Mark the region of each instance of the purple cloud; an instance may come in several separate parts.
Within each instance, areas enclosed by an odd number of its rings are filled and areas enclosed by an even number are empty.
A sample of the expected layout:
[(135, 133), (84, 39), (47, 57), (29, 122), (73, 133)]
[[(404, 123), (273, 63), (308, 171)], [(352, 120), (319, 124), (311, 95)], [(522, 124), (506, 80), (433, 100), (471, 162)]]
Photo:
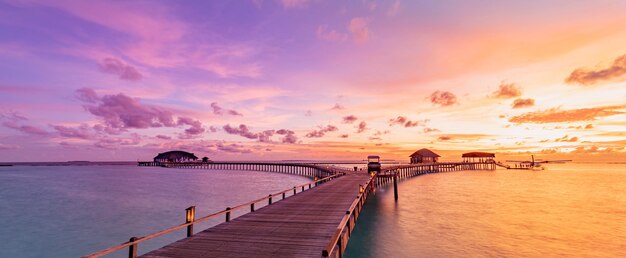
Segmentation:
[(99, 70), (105, 73), (117, 75), (121, 80), (137, 81), (141, 80), (143, 76), (133, 67), (125, 63), (118, 59), (114, 58), (105, 58), (99, 64)]
[(188, 117), (178, 117), (177, 125), (189, 125), (190, 127), (186, 129), (185, 130), (185, 134), (190, 136), (194, 135), (198, 135), (204, 133), (205, 129), (202, 126), (201, 122)]
[(67, 138), (89, 139), (93, 137), (90, 131), (90, 127), (87, 125), (80, 125), (82, 126), (76, 128), (63, 126), (59, 125), (51, 125), (56, 131), (57, 132), (59, 136)]
[(238, 153), (243, 154), (252, 153), (252, 150), (250, 149), (244, 149), (245, 146), (237, 144), (231, 144), (225, 145), (221, 143), (218, 143), (216, 146), (217, 150), (225, 152), (234, 153)]
[(429, 120), (427, 119), (420, 121), (412, 121), (403, 116), (398, 116), (397, 118), (393, 119), (391, 119), (388, 121), (390, 126), (398, 125), (406, 127), (414, 127), (422, 125), (422, 126), (426, 124)]
[(175, 122), (174, 112), (169, 109), (152, 105), (146, 105), (141, 103), (138, 99), (132, 98), (121, 93), (114, 95), (106, 95), (99, 97), (92, 89), (79, 89), (76, 93), (78, 99), (88, 103), (83, 106), (87, 111), (103, 120), (105, 126), (94, 127), (94, 129), (112, 134), (126, 131), (128, 129), (140, 129), (164, 127), (175, 127), (185, 125), (191, 126), (183, 132), (189, 137), (201, 134), (204, 130), (200, 121), (187, 117), (179, 116)]
[(43, 136), (49, 134), (48, 132), (40, 128), (29, 125), (21, 125), (15, 121), (6, 121), (2, 123), (5, 127), (6, 127), (19, 131), (26, 134)]
[(357, 117), (353, 115), (351, 115), (343, 117), (342, 122), (342, 123), (351, 124), (355, 122), (355, 121), (359, 119)]
[(240, 124), (239, 127), (233, 127), (228, 124), (223, 126), (224, 131), (229, 134), (238, 135), (250, 139), (255, 139), (261, 142), (272, 142), (271, 137), (275, 134), (284, 135), (280, 142), (287, 143), (297, 143), (297, 138), (294, 132), (290, 130), (283, 129), (277, 130), (267, 130), (259, 132), (254, 132), (250, 131), (248, 127), (244, 124)]
[(162, 135), (157, 135), (156, 138), (164, 140), (171, 140), (172, 138), (168, 136)]
[(213, 114), (218, 115), (222, 115), (225, 113), (229, 115), (238, 116), (243, 116), (243, 114), (242, 114), (237, 111), (230, 109), (224, 109), (221, 107), (215, 102), (214, 102), (210, 104), (210, 105), (213, 111)]
[(284, 137), (280, 140), (284, 143), (294, 144), (297, 143), (297, 137), (296, 137), (294, 132), (290, 130), (282, 129), (278, 130), (275, 132), (280, 135), (284, 135)]
[(320, 127), (320, 129), (318, 130), (314, 130), (306, 134), (306, 137), (311, 138), (318, 138), (323, 137), (326, 133), (331, 132), (337, 131), (339, 129), (335, 126), (331, 125), (327, 125), (326, 127)]
[(330, 109), (333, 110), (342, 110), (346, 108), (338, 103), (337, 103)]
[(367, 123), (365, 121), (361, 121), (357, 127), (357, 133), (361, 133), (367, 130), (368, 129), (367, 127)]

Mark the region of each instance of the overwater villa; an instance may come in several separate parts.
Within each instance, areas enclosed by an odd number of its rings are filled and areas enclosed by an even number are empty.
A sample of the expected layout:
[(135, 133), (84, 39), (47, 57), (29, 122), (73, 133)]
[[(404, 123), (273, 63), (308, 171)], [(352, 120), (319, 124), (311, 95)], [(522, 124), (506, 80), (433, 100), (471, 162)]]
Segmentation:
[(409, 156), (410, 158), (410, 163), (412, 164), (425, 163), (436, 163), (441, 156), (428, 149), (424, 148), (414, 152), (414, 153)]
[(191, 153), (183, 151), (177, 151), (171, 151), (160, 153), (155, 157), (154, 158), (154, 162), (169, 163), (191, 162), (194, 162), (198, 160), (198, 157)]
[(462, 156), (463, 162), (494, 162), (495, 157), (495, 153), (479, 152), (470, 152), (466, 153), (463, 153)]

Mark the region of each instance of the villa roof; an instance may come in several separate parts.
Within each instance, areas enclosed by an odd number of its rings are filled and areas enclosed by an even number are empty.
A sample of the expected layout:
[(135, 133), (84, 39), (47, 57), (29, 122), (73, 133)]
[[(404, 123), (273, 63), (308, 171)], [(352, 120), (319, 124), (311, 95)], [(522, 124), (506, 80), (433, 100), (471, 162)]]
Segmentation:
[(437, 154), (432, 151), (425, 148), (421, 149), (416, 151), (408, 157), (422, 156), (423, 157), (439, 157), (441, 156)]
[(192, 153), (187, 152), (183, 151), (175, 150), (176, 151), (171, 151), (160, 153), (153, 159), (170, 159), (175, 160), (179, 158), (195, 159), (199, 159)]
[(495, 158), (495, 153), (479, 152), (469, 152), (467, 153), (462, 154), (463, 159), (464, 158), (469, 157), (490, 157)]

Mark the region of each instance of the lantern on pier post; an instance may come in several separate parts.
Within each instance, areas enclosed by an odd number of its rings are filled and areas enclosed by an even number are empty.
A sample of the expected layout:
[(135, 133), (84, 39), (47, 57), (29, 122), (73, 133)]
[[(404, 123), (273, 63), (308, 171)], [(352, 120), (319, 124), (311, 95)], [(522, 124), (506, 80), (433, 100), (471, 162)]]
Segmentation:
[[(195, 206), (192, 206), (186, 209), (186, 223), (191, 223), (195, 221)], [(193, 234), (193, 224), (191, 224), (187, 226), (187, 237), (191, 237)]]
[(363, 193), (364, 192), (364, 188), (363, 185), (360, 184), (359, 187), (359, 193)]

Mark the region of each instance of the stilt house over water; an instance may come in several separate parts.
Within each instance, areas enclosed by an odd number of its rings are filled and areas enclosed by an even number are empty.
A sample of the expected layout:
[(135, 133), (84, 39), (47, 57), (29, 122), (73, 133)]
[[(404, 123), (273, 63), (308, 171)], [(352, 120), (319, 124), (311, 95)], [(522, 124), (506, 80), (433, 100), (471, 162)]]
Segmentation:
[(470, 153), (466, 153), (462, 154), (463, 163), (464, 162), (493, 162), (495, 158), (495, 153), (479, 152), (468, 152)]
[(430, 150), (424, 148), (419, 150), (418, 150), (411, 155), (410, 156), (410, 162), (411, 164), (422, 163), (433, 163), (437, 162), (440, 155), (437, 154)]
[(178, 151), (170, 151), (162, 153), (160, 153), (155, 157), (154, 158), (154, 162), (161, 162), (163, 163), (168, 162), (172, 163), (173, 162), (195, 162), (198, 158), (192, 153), (176, 150)]

